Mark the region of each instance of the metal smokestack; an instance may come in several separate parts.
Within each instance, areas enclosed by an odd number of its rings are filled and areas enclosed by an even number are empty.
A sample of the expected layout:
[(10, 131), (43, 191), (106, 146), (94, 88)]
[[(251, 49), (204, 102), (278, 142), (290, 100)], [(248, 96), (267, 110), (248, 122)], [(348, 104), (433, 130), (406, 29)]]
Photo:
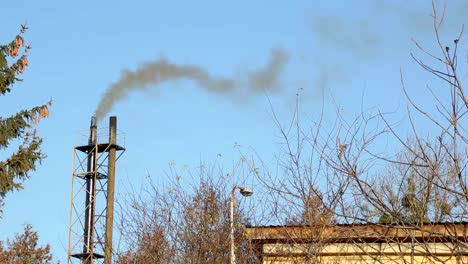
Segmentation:
[[(85, 211), (84, 241), (83, 249), (83, 253), (93, 254), (94, 244), (94, 233), (93, 235), (94, 227), (94, 211), (95, 207), (96, 187), (96, 179), (97, 175), (96, 168), (96, 148), (93, 147), (89, 150), (87, 163), (86, 186)], [(89, 146), (95, 146), (97, 143), (97, 129), (96, 118), (93, 116), (91, 119), (90, 129), (90, 133), (88, 143)]]
[(96, 117), (94, 116), (91, 117), (90, 132), (90, 136), (88, 142), (89, 145), (96, 144), (97, 140), (97, 130)]
[(117, 120), (116, 116), (111, 116), (109, 120), (109, 140), (108, 169), (107, 192), (107, 199), (106, 222), (106, 233), (105, 256), (105, 264), (112, 264), (112, 249), (113, 227), (114, 203), (115, 170), (116, 156), (116, 140)]

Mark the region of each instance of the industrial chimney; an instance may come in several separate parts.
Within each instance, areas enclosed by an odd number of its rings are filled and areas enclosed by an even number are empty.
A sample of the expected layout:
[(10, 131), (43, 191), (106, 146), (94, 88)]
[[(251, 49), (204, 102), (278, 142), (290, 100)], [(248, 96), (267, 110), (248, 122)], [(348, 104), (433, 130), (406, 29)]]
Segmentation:
[(101, 263), (110, 264), (112, 260), (112, 244), (114, 201), (115, 171), (115, 166), (116, 162), (123, 153), (125, 149), (117, 144), (117, 118), (113, 116), (109, 118), (109, 126), (108, 139), (107, 143), (99, 143), (100, 135), (96, 122), (96, 118), (92, 116), (91, 121), (89, 137), (87, 145), (77, 146), (73, 148), (73, 165), (69, 222), (68, 261), (69, 264), (75, 263), (88, 264)]

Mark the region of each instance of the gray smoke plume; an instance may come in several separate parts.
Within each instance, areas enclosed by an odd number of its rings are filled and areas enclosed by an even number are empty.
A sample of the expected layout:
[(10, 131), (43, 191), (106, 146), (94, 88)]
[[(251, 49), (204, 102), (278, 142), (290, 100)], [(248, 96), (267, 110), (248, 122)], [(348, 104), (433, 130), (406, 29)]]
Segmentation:
[(287, 54), (282, 50), (277, 49), (272, 51), (271, 60), (269, 64), (263, 69), (259, 69), (259, 70), (251, 73), (248, 77), (249, 87), (256, 91), (261, 91), (265, 89), (277, 90), (280, 89), (278, 81), (278, 77), (280, 76), (285, 64), (288, 59)]
[(174, 80), (185, 79), (195, 82), (199, 87), (211, 92), (222, 94), (233, 95), (243, 87), (247, 86), (247, 91), (253, 92), (257, 92), (268, 89), (274, 91), (280, 89), (279, 81), (281, 73), (288, 60), (288, 55), (283, 50), (277, 49), (272, 51), (269, 63), (263, 68), (249, 72), (245, 75), (248, 84), (244, 84), (242, 78), (215, 78), (208, 70), (196, 65), (180, 65), (172, 63), (163, 58), (153, 62), (144, 63), (136, 71), (124, 71), (119, 80), (108, 88), (103, 95), (94, 114), (99, 122), (113, 107), (116, 103), (125, 99), (129, 93), (139, 90), (144, 91), (162, 82)]
[(355, 21), (346, 20), (337, 16), (314, 16), (312, 19), (312, 29), (315, 39), (319, 42), (322, 47), (344, 52), (353, 56), (361, 60), (367, 60), (376, 56), (381, 41), (379, 34), (370, 27), (371, 22), (364, 19), (360, 19)]

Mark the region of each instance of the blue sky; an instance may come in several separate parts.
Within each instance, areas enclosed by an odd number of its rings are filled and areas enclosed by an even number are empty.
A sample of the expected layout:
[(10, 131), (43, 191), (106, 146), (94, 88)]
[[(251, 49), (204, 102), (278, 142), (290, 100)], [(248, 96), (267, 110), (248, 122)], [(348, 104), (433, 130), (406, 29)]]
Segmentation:
[[(314, 120), (321, 108), (322, 97), (327, 107), (337, 103), (349, 116), (359, 112), (362, 104), (368, 107), (377, 106), (385, 110), (399, 109), (406, 104), (401, 91), (399, 75), (401, 67), (417, 98), (424, 102), (424, 85), (431, 80), (415, 65), (408, 54), (416, 49), (411, 41), (412, 37), (433, 50), (434, 45), (431, 21), (431, 1), (337, 1), (140, 1), (10, 1), (2, 4), (0, 42), (5, 43), (15, 37), (22, 23), (27, 22), (29, 29), (24, 38), (31, 44), (30, 65), (23, 77), (24, 81), (15, 86), (12, 94), (2, 99), (1, 110), (3, 116), (23, 108), (54, 100), (50, 117), (39, 124), (39, 130), (45, 141), (43, 148), (48, 157), (25, 185), (25, 190), (9, 195), (5, 201), (4, 216), (0, 221), (0, 240), (22, 230), (24, 223), (30, 223), (39, 231), (42, 242), (51, 244), (54, 254), (62, 261), (66, 256), (72, 147), (85, 143), (82, 136), (87, 134), (90, 118), (106, 89), (118, 80), (123, 70), (133, 71), (143, 63), (164, 58), (180, 65), (190, 64), (199, 66), (218, 77), (243, 78), (244, 74), (267, 64), (271, 49), (279, 48), (288, 53), (289, 60), (279, 78), (282, 87), (279, 92), (266, 92), (281, 122), (290, 120), (296, 94), (299, 90), (302, 113), (306, 120)], [(147, 93), (136, 91), (117, 104), (110, 114), (118, 116), (118, 129), (124, 132), (126, 152), (118, 163), (117, 176), (140, 183), (148, 173), (164, 182), (163, 173), (172, 161), (178, 166), (196, 167), (201, 160), (211, 162), (221, 155), (221, 163), (230, 166), (240, 158), (235, 143), (253, 149), (268, 162), (278, 150), (278, 132), (271, 118), (269, 102), (265, 93), (244, 92), (242, 101), (208, 92), (187, 79), (147, 86)], [(462, 0), (448, 1), (448, 19), (443, 38), (451, 41), (456, 36), (461, 24), (467, 22), (468, 4)], [(127, 180), (118, 179), (121, 189)], [(107, 126), (107, 118), (101, 124)]]

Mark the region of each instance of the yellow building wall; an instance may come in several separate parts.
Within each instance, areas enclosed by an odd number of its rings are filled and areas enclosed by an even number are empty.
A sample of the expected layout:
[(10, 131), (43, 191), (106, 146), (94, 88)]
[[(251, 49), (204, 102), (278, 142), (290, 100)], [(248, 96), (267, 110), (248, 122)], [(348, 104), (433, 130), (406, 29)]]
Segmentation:
[(426, 244), (408, 243), (338, 243), (319, 246), (316, 245), (312, 246), (305, 244), (267, 244), (263, 245), (263, 264), (298, 264), (315, 263), (334, 264), (340, 263), (353, 264), (376, 263), (393, 263), (397, 264), (402, 263), (427, 264), (432, 263), (463, 264), (468, 263), (468, 256), (457, 256), (453, 245), (449, 243), (430, 243)]

